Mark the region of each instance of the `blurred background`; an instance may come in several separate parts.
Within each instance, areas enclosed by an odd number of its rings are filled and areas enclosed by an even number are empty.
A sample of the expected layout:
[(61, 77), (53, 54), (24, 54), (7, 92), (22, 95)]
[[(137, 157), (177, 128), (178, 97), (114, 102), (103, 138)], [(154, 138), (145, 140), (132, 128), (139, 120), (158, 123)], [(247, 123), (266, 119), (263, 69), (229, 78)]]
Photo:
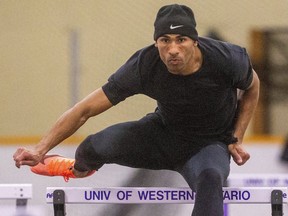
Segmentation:
[[(167, 0), (127, 0), (123, 1), (113, 0), (55, 0), (51, 1), (37, 0), (0, 0), (0, 115), (0, 183), (33, 183), (35, 199), (30, 200), (31, 205), (40, 206), (47, 215), (52, 215), (52, 206), (45, 205), (45, 187), (50, 186), (172, 186), (187, 186), (178, 174), (165, 171), (157, 172), (126, 168), (115, 165), (104, 166), (95, 176), (88, 179), (70, 181), (67, 185), (62, 179), (34, 176), (27, 167), (17, 170), (11, 157), (18, 146), (30, 146), (36, 144), (61, 114), (91, 92), (105, 83), (110, 75), (122, 65), (136, 50), (153, 43), (153, 25), (157, 11), (163, 5), (175, 3), (184, 4), (192, 8), (196, 18), (199, 35), (211, 37), (240, 45), (247, 48), (255, 69), (261, 79), (261, 94), (258, 107), (246, 135), (245, 143), (252, 157), (248, 164), (242, 167), (237, 167), (231, 163), (231, 173), (287, 173), (285, 149), (285, 138), (288, 133), (287, 123), (288, 119), (287, 107), (288, 103), (288, 1), (248, 0), (237, 1), (223, 0), (208, 1), (192, 0), (173, 1)], [(137, 95), (128, 99), (101, 115), (88, 121), (75, 135), (54, 151), (73, 158), (75, 147), (85, 136), (98, 131), (114, 123), (141, 118), (146, 113), (154, 111), (156, 104), (153, 100), (141, 95)], [(147, 215), (147, 208), (138, 206), (129, 210), (127, 206), (125, 212), (108, 206), (79, 208), (70, 206), (69, 215), (84, 215), (80, 213), (87, 210), (86, 215), (119, 215)], [(150, 208), (150, 215), (190, 215), (191, 206), (157, 206)], [(252, 215), (269, 215), (270, 206), (264, 208), (262, 213)], [(239, 213), (238, 208), (233, 215)], [(243, 209), (239, 215), (243, 215)]]

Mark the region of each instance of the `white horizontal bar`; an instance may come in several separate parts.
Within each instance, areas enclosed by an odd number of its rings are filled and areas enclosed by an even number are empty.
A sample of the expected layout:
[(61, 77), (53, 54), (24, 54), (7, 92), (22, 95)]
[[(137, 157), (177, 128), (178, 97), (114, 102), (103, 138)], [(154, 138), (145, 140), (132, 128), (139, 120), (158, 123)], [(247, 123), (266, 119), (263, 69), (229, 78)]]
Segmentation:
[(288, 175), (286, 174), (274, 174), (268, 173), (270, 174), (266, 174), (262, 173), (264, 174), (231, 174), (228, 179), (228, 186), (243, 187), (288, 187)]
[[(150, 203), (183, 204), (194, 203), (195, 199), (195, 192), (192, 192), (190, 188), (175, 188), (161, 187), (157, 188), (153, 187), (118, 187), (102, 188), (80, 187), (47, 187), (46, 199), (47, 203), (53, 203), (53, 192), (56, 190), (63, 190), (65, 193), (65, 203), (70, 204), (98, 203), (99, 204), (146, 204)], [(274, 190), (281, 190), (283, 193), (283, 203), (288, 203), (287, 192), (287, 187), (261, 187), (249, 187), (237, 188), (227, 187), (223, 189), (223, 195), (224, 203), (255, 203), (253, 204), (262, 203), (271, 203), (271, 192)]]
[(0, 184), (0, 199), (31, 199), (32, 197), (32, 184)]

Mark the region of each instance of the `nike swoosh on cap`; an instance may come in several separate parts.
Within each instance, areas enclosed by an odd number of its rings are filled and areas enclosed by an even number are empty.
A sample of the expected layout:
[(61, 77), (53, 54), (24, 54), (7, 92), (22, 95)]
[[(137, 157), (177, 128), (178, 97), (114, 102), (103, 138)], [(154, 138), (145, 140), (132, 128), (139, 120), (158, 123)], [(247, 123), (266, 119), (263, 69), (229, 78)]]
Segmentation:
[(170, 28), (170, 29), (174, 29), (183, 27), (185, 25), (181, 25), (173, 26), (171, 23)]

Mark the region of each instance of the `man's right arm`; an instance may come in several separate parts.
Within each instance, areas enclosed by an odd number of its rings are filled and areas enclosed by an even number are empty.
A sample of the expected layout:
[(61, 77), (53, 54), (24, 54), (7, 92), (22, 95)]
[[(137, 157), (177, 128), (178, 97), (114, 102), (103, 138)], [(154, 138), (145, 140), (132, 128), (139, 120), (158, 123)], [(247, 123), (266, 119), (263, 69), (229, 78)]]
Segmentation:
[(113, 106), (105, 94), (101, 87), (87, 96), (73, 107), (65, 112), (60, 117), (45, 136), (41, 140), (33, 149), (34, 150), (30, 150), (23, 148), (18, 148), (13, 157), (15, 161), (15, 165), (19, 168), (21, 165), (25, 165), (34, 166), (39, 163), (46, 153), (52, 149), (66, 139), (75, 133), (89, 118), (97, 115), (105, 111)]

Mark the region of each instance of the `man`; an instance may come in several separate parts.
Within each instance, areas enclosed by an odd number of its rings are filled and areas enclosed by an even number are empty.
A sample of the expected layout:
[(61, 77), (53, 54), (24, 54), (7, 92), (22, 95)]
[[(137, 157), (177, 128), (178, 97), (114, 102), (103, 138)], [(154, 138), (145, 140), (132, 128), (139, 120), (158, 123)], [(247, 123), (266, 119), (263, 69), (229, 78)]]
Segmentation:
[[(46, 136), (31, 150), (20, 148), (14, 154), (15, 163), (18, 168), (23, 165), (32, 166), (31, 170), (38, 174), (50, 176), (64, 176), (64, 180), (89, 176), (106, 163), (115, 163), (126, 166), (158, 170), (165, 169), (177, 171), (183, 176), (191, 188), (197, 192), (197, 196), (192, 216), (218, 216), (223, 215), (223, 206), (222, 187), (229, 174), (230, 168), (230, 154), (238, 165), (243, 165), (250, 157), (242, 146), (243, 136), (257, 104), (259, 91), (259, 80), (251, 65), (248, 55), (245, 49), (238, 46), (198, 36), (196, 29), (196, 24), (192, 10), (186, 6), (174, 4), (160, 8), (154, 24), (155, 29), (154, 36), (155, 43), (138, 51), (121, 67), (111, 76), (106, 84), (93, 92), (61, 116)], [(59, 156), (50, 156), (45, 154), (70, 136), (86, 122), (90, 117), (98, 115), (132, 95), (140, 93), (144, 94), (156, 100), (158, 105), (154, 113), (151, 113), (139, 120), (114, 125), (86, 138), (78, 147), (74, 159), (69, 159)], [(240, 89), (242, 97), (237, 99), (237, 93)]]

